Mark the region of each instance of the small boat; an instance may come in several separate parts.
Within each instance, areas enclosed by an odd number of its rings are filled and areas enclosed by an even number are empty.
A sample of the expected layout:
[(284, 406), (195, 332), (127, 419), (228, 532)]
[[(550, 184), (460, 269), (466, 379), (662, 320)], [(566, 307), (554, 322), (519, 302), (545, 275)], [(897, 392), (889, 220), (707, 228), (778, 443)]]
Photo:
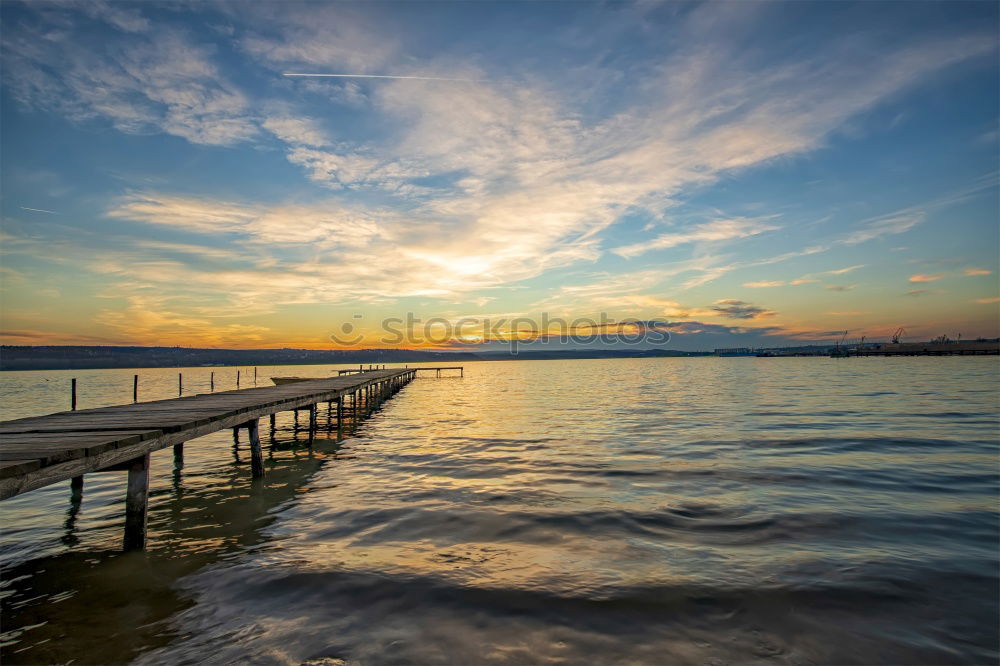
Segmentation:
[(319, 379), (321, 378), (298, 377), (272, 377), (271, 380), (276, 385), (280, 385), (312, 380), (313, 379)]

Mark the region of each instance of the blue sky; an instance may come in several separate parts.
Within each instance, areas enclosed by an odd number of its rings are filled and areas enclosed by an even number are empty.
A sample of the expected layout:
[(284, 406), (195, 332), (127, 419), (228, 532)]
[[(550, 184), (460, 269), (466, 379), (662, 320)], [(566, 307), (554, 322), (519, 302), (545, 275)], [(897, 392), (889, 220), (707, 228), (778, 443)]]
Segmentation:
[[(998, 92), (996, 3), (201, 3), (4, 3), (2, 7), (2, 90), (3, 340), (9, 344), (111, 343), (329, 348), (329, 334), (345, 321), (354, 321), (376, 347), (379, 319), (411, 312), (423, 318), (541, 316), (634, 318), (675, 323), (672, 347), (692, 349), (747, 344), (775, 345), (830, 338), (835, 330), (881, 339), (900, 325), (913, 337), (998, 335)], [(350, 78), (288, 77), (289, 72), (358, 75)]]

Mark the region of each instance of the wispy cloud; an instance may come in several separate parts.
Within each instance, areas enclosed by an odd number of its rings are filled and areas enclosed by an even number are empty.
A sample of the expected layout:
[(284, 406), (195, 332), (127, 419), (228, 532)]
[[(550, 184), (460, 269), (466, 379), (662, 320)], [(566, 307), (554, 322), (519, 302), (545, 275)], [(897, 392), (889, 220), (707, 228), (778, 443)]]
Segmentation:
[(330, 78), (361, 79), (384, 79), (407, 80), (438, 81), (467, 82), (475, 82), (482, 81), (482, 79), (452, 78), (448, 77), (397, 75), (355, 74), (311, 73), (284, 72), (281, 76), (291, 77)]
[(908, 281), (912, 283), (923, 283), (935, 281), (942, 279), (945, 275), (941, 274), (927, 275), (921, 274), (917, 274), (909, 277)]
[(737, 218), (733, 219), (716, 220), (694, 228), (681, 231), (661, 234), (646, 242), (616, 248), (612, 251), (623, 257), (632, 257), (649, 251), (669, 248), (690, 243), (722, 241), (743, 238), (778, 229), (779, 227), (765, 222), (761, 219)]
[(990, 270), (978, 268), (970, 268), (972, 267), (964, 269), (963, 274), (967, 276), (984, 276), (992, 274), (992, 271)]
[(864, 265), (856, 265), (838, 269), (826, 271), (825, 270), (825, 274), (836, 275), (840, 275), (848, 273), (864, 267)]
[(825, 285), (825, 289), (832, 291), (839, 292), (843, 292), (850, 291), (856, 288), (857, 285)]
[(43, 213), (50, 214), (59, 214), (55, 211), (43, 209), (25, 207), (21, 206), (20, 209), (26, 211)]
[(758, 319), (771, 317), (777, 314), (764, 308), (739, 300), (729, 299), (724, 299), (715, 302), (711, 309), (723, 317), (734, 319)]

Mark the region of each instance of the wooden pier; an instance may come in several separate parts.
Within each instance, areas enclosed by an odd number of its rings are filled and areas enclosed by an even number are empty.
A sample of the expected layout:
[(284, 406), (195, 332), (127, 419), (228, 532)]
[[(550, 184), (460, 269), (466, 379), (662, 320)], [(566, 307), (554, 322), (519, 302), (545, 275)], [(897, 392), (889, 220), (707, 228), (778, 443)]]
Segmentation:
[(261, 477), (264, 473), (258, 419), (268, 416), (273, 431), (276, 413), (287, 411), (308, 411), (309, 445), (316, 435), (318, 405), (324, 402), (340, 437), (346, 426), (352, 427), (415, 377), (417, 368), (397, 368), (361, 372), (330, 378), (323, 378), (276, 386), (219, 392), (172, 399), (52, 414), (0, 422), (0, 500), (72, 478), (71, 491), (78, 496), (82, 491), (84, 473), (117, 470), (128, 471), (124, 544), (126, 550), (144, 548), (149, 488), (150, 454), (172, 446), (176, 465), (182, 465), (184, 442), (224, 429), (233, 428), (234, 445), (238, 444), (240, 428), (248, 431), (252, 476)]
[[(407, 368), (415, 372), (424, 371), (435, 371), (437, 378), (442, 376), (441, 372), (449, 370), (459, 370), (459, 377), (464, 377), (464, 366), (451, 366), (431, 367), (421, 366), (419, 367)], [(360, 373), (367, 371), (362, 367), (358, 369), (348, 369), (338, 370), (338, 375), (343, 375)]]

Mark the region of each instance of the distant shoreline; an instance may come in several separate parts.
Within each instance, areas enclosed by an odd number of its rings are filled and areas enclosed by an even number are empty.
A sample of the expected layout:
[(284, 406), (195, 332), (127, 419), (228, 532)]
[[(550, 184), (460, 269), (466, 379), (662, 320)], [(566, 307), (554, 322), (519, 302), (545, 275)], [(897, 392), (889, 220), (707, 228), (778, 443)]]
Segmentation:
[(525, 351), (513, 356), (508, 352), (448, 352), (374, 349), (345, 351), (322, 351), (291, 349), (243, 350), (166, 347), (56, 346), (1, 346), (0, 351), (0, 371), (201, 367), (232, 367), (255, 366), (393, 364), (437, 362), (458, 362), (608, 358), (649, 358), (711, 356), (713, 352), (692, 352), (673, 350), (603, 350)]
[[(807, 356), (827, 358), (837, 346), (828, 344), (780, 348), (767, 350), (731, 349), (708, 351), (687, 351), (664, 349), (623, 349), (522, 350), (517, 355), (506, 352), (486, 352), (368, 349), (347, 351), (287, 349), (267, 349), (247, 350), (170, 347), (78, 346), (0, 346), (0, 371), (120, 369), (131, 369), (313, 365), (348, 365), (499, 361), (703, 357), (751, 357), (759, 355), (774, 357)], [(942, 348), (940, 343), (879, 344), (868, 349), (889, 349), (895, 347), (903, 351), (915, 351), (922, 347)], [(979, 343), (962, 341), (947, 344), (945, 353)], [(872, 351), (871, 355), (883, 355), (877, 351)], [(990, 346), (996, 346), (996, 341), (989, 341)]]

